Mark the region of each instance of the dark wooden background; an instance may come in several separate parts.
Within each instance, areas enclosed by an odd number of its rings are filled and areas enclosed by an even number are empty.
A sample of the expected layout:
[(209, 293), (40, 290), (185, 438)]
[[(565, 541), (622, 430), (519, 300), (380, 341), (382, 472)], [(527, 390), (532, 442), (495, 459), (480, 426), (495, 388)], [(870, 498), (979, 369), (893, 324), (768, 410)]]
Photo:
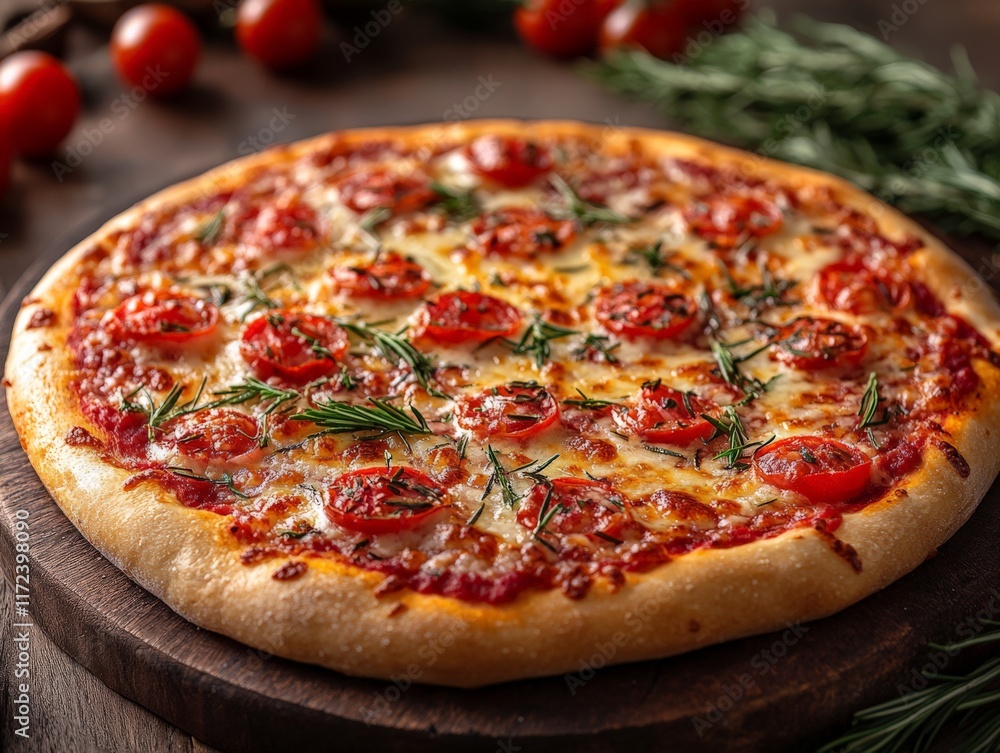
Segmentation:
[[(76, 165), (65, 148), (52, 159), (16, 165), (12, 186), (0, 208), (0, 294), (38, 258), (66, 249), (103, 219), (157, 189), (238, 156), (252, 138), (265, 137), (275, 113), (283, 113), (276, 141), (288, 141), (339, 128), (438, 121), (475, 91), (481, 76), (493, 82), (496, 90), (478, 106), (472, 117), (574, 118), (625, 125), (658, 126), (669, 125), (646, 105), (621, 100), (576, 77), (569, 66), (540, 58), (523, 49), (505, 28), (474, 32), (452, 29), (435, 20), (410, 13), (397, 18), (348, 64), (330, 38), (321, 64), (303, 78), (272, 77), (241, 56), (223, 36), (208, 41), (196, 85), (180, 99), (168, 103), (127, 101), (111, 69), (101, 33), (91, 29), (72, 30), (67, 57), (85, 92), (84, 113), (65, 145), (89, 153)], [(2, 724), (0, 751), (212, 751), (208, 747), (108, 689), (35, 630), (32, 637), (33, 736), (28, 743), (12, 734), (10, 720), (12, 593), (6, 580), (0, 580), (0, 663)], [(1000, 89), (1000, 62), (995, 53), (1000, 27), (1000, 4), (992, 0), (836, 0), (756, 0), (755, 7), (774, 7), (781, 13), (804, 12), (824, 20), (842, 21), (879, 36), (879, 21), (891, 19), (894, 6), (920, 6), (889, 38), (890, 44), (946, 67), (952, 44), (964, 43), (985, 85)], [(96, 126), (104, 118), (112, 118), (115, 127), (96, 143)], [(74, 168), (58, 180), (52, 161)], [(14, 5), (15, 0), (0, 0), (0, 18)]]

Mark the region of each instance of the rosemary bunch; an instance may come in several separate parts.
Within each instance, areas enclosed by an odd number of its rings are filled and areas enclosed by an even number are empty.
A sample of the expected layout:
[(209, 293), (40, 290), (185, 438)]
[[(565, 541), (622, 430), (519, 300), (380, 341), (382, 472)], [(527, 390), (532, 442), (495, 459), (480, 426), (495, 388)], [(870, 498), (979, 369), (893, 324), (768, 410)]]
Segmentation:
[(654, 103), (658, 109), (694, 132), (758, 151), (765, 156), (803, 164), (843, 176), (907, 212), (924, 214), (950, 232), (983, 234), (996, 241), (1000, 238), (1000, 94), (981, 88), (962, 48), (954, 49), (955, 76), (908, 57), (868, 35), (847, 26), (797, 19), (789, 33), (776, 28), (773, 15), (764, 11), (748, 21), (745, 30), (719, 38), (679, 66), (638, 51), (619, 51), (600, 62), (583, 65), (582, 74), (613, 90)]

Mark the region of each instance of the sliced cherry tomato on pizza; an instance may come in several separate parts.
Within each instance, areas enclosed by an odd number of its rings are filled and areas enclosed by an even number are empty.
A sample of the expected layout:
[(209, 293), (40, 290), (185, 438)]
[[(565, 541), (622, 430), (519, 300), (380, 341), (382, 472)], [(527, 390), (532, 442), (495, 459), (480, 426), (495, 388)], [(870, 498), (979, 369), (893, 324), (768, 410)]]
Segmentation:
[(775, 348), (772, 352), (773, 357), (799, 369), (808, 370), (832, 367), (855, 367), (864, 360), (868, 349), (868, 336), (862, 328), (848, 325), (835, 320), (809, 317), (802, 317), (794, 320), (780, 329), (775, 339)]
[(29, 156), (42, 156), (53, 151), (70, 132), (80, 109), (79, 87), (67, 68), (51, 55), (37, 51), (16, 52), (0, 62), (0, 138), (8, 139), (11, 150)]
[(119, 337), (160, 345), (179, 344), (207, 336), (215, 332), (219, 318), (218, 308), (209, 301), (193, 297), (163, 292), (149, 291), (127, 298), (110, 315), (109, 329)]
[(518, 309), (503, 300), (481, 293), (465, 291), (458, 291), (440, 295), (426, 303), (419, 311), (416, 318), (416, 332), (424, 338), (446, 343), (481, 342), (498, 337), (510, 337), (519, 330), (523, 318)]
[(677, 337), (695, 321), (698, 309), (696, 302), (668, 285), (642, 281), (628, 281), (603, 290), (598, 295), (596, 306), (596, 317), (608, 331), (630, 338), (647, 337), (657, 339), (669, 339)]
[(426, 270), (414, 261), (395, 254), (388, 254), (379, 257), (373, 264), (358, 266), (335, 266), (329, 270), (336, 289), (340, 292), (351, 297), (384, 299), (421, 298), (431, 286), (431, 279)]
[(247, 226), (240, 237), (243, 243), (257, 248), (266, 254), (296, 253), (313, 249), (317, 246), (321, 233), (319, 216), (311, 206), (298, 199), (293, 199), (265, 205), (258, 210), (251, 211), (245, 220)]
[(765, 237), (780, 231), (783, 225), (783, 215), (781, 209), (771, 201), (752, 197), (732, 196), (717, 196), (695, 203), (686, 210), (685, 215), (691, 230), (706, 240), (722, 248), (733, 248), (745, 240)]
[(764, 448), (755, 455), (753, 463), (757, 477), (763, 482), (784, 490), (795, 492), (805, 497), (813, 504), (824, 504), (854, 500), (866, 491), (871, 483), (871, 459), (858, 449), (835, 440), (812, 436), (797, 436), (778, 441)]
[(349, 348), (349, 337), (345, 330), (327, 318), (281, 310), (274, 310), (256, 319), (244, 328), (240, 344), (241, 354), (259, 378), (264, 380), (276, 374), (296, 383), (311, 381), (327, 374), (337, 368), (337, 361)]
[(522, 41), (542, 53), (559, 58), (565, 58), (588, 54), (595, 50), (602, 21), (615, 5), (607, 0), (574, 0), (568, 3), (563, 0), (528, 0), (514, 12), (514, 26)]
[(531, 141), (524, 139), (494, 135), (485, 135), (474, 140), (467, 148), (467, 155), (476, 173), (505, 187), (514, 189), (526, 186), (551, 170), (554, 164), (548, 149), (537, 145)]
[(245, 456), (260, 449), (260, 430), (257, 420), (251, 416), (231, 409), (216, 408), (182, 415), (163, 426), (165, 441), (173, 445), (179, 454), (204, 464), (223, 463)]
[(170, 96), (182, 90), (194, 74), (201, 52), (201, 38), (193, 21), (177, 9), (164, 4), (151, 3), (137, 6), (124, 13), (114, 26), (111, 39), (111, 56), (120, 78), (127, 84), (144, 90), (150, 95), (156, 97)]
[(699, 439), (708, 439), (714, 431), (713, 425), (701, 416), (719, 414), (720, 408), (714, 401), (703, 399), (690, 393), (684, 393), (658, 383), (645, 384), (633, 405), (626, 409), (613, 412), (614, 420), (629, 433), (636, 434), (648, 442), (684, 445)]
[(315, 53), (321, 39), (323, 20), (322, 10), (318, 0), (242, 0), (239, 5), (236, 23), (236, 38), (241, 48), (249, 55), (273, 70), (284, 71), (303, 66)]
[(629, 502), (626, 497), (608, 484), (574, 477), (562, 477), (535, 485), (521, 503), (517, 513), (517, 520), (539, 538), (573, 535), (584, 535), (612, 542), (621, 539), (625, 530), (632, 522), (631, 514), (626, 509)]
[(912, 290), (907, 282), (889, 270), (874, 271), (857, 262), (837, 262), (821, 269), (816, 278), (815, 289), (819, 300), (831, 309), (856, 313), (871, 313), (883, 310), (897, 310), (905, 308), (912, 299)]
[(422, 472), (411, 468), (400, 466), (393, 468), (377, 467), (348, 472), (337, 478), (328, 488), (326, 510), (329, 518), (338, 525), (349, 530), (368, 535), (390, 534), (416, 529), (445, 507), (442, 502), (446, 491)]
[(545, 387), (532, 383), (512, 383), (492, 388), (461, 400), (456, 407), (456, 420), (459, 427), (471, 431), (481, 438), (500, 437), (521, 439), (536, 435), (555, 423), (559, 416), (558, 402)]
[(471, 225), (475, 246), (483, 255), (531, 257), (540, 252), (555, 252), (562, 249), (576, 237), (577, 231), (575, 223), (571, 220), (558, 220), (537, 209), (522, 207), (511, 207), (478, 217)]
[(349, 175), (339, 183), (340, 200), (351, 209), (362, 214), (378, 208), (385, 208), (396, 214), (400, 214), (419, 210), (438, 200), (438, 196), (431, 187), (429, 179), (424, 175), (417, 173), (402, 174), (386, 168), (362, 169)]

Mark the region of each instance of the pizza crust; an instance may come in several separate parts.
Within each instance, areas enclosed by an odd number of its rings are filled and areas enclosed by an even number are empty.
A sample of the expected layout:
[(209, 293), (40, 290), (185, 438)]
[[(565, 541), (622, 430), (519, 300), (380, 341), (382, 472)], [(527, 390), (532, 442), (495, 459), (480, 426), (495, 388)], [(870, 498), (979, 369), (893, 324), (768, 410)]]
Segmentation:
[[(62, 311), (70, 293), (60, 283), (71, 276), (89, 241), (84, 241), (46, 273), (18, 317), (6, 369), (10, 411), (29, 458), (57, 503), (88, 540), (134, 580), (188, 620), (264, 651), (356, 675), (470, 687), (514, 679), (578, 671), (613, 645), (612, 664), (664, 656), (829, 615), (877, 591), (916, 567), (967, 520), (1000, 470), (1000, 454), (995, 451), (1000, 420), (1000, 379), (995, 370), (981, 369), (982, 385), (972, 414), (945, 427), (972, 470), (962, 479), (940, 451), (928, 448), (922, 468), (910, 477), (903, 496), (886, 499), (846, 517), (836, 536), (857, 550), (864, 566), (858, 575), (815, 529), (802, 529), (734, 548), (698, 550), (643, 574), (628, 574), (626, 585), (616, 592), (600, 579), (583, 600), (571, 600), (558, 591), (528, 592), (509, 604), (496, 606), (404, 591), (381, 597), (374, 595), (382, 576), (314, 558), (304, 576), (283, 583), (270, 577), (287, 559), (247, 568), (225, 534), (223, 517), (182, 507), (160, 488), (148, 483), (123, 492), (129, 472), (104, 464), (91, 449), (69, 446), (63, 439), (73, 426), (85, 423), (69, 396), (70, 358), (65, 344), (66, 324), (29, 330), (28, 321), (38, 305)], [(936, 292), (952, 311), (978, 327), (996, 348), (1000, 343), (1000, 308), (969, 266), (915, 224), (844, 181), (677, 134), (551, 122), (480, 121), (454, 125), (357, 131), (327, 136), (246, 158), (151, 197), (99, 230), (98, 237), (156, 207), (198, 195), (208, 180), (217, 187), (238, 182), (246, 170), (324, 147), (338, 139), (350, 141), (391, 138), (422, 144), (435, 133), (462, 139), (488, 133), (578, 135), (613, 148), (635, 138), (670, 153), (739, 164), (790, 183), (831, 186), (842, 203), (869, 211), (876, 205), (880, 224), (886, 234), (914, 233), (928, 245), (918, 253)]]

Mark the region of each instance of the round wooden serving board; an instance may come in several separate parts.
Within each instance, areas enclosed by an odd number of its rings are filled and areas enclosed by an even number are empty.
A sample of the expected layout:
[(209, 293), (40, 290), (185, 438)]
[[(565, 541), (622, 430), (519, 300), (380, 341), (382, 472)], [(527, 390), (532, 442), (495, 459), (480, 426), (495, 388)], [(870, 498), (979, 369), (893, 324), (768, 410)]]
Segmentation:
[[(1000, 485), (994, 486), (972, 520), (930, 560), (891, 587), (832, 617), (779, 633), (739, 640), (670, 659), (586, 670), (574, 675), (512, 683), (471, 691), (360, 679), (266, 655), (188, 623), (120, 572), (83, 538), (59, 510), (26, 459), (0, 393), (0, 547), (5, 573), (13, 573), (13, 514), (27, 510), (31, 536), (31, 617), (58, 645), (110, 687), (214, 747), (231, 752), (267, 750), (486, 751), (754, 751), (809, 750), (826, 739), (858, 709), (896, 694), (926, 660), (926, 642), (955, 640), (962, 625), (997, 612), (1000, 584)], [(5, 359), (12, 323), (21, 301), (50, 264), (69, 244), (27, 274), (0, 308), (0, 351)], [(592, 667), (601, 667), (615, 646), (595, 646)]]

